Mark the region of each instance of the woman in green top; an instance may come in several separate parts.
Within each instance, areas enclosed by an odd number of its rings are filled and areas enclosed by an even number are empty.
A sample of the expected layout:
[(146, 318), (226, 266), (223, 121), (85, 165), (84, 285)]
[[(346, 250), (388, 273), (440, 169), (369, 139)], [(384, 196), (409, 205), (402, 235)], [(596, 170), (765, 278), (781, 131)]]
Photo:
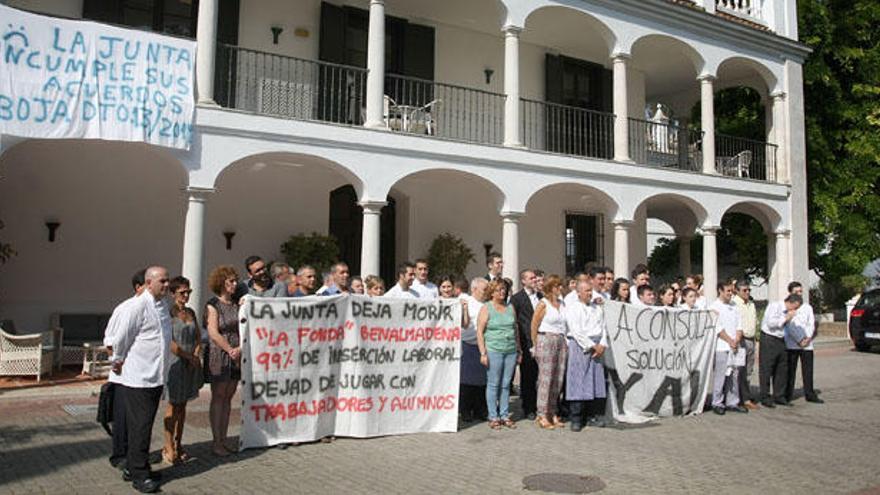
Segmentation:
[(520, 344), (515, 325), (516, 318), (513, 307), (507, 304), (508, 287), (503, 280), (491, 281), (486, 289), (489, 299), (480, 311), (477, 321), (477, 338), (481, 364), (488, 367), (486, 397), (489, 414), (489, 426), (493, 429), (499, 429), (503, 426), (514, 429), (516, 424), (510, 419), (509, 408), (510, 385), (516, 364), (520, 361)]

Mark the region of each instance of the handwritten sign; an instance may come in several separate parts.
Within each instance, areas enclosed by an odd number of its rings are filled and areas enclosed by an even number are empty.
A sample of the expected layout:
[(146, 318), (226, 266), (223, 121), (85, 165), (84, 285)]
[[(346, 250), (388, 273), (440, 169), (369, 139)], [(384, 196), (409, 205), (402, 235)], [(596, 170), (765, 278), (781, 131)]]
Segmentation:
[(168, 147), (188, 149), (192, 141), (194, 100), (193, 81), (195, 58), (195, 42), (131, 29), (124, 29), (92, 22), (66, 20), (37, 15), (0, 5), (3, 33), (0, 41), (0, 133), (35, 138), (87, 138), (144, 142)]
[(248, 298), (241, 308), (242, 366), (242, 412), (241, 449), (270, 446), (278, 443), (312, 441), (329, 435), (361, 437), (422, 432), (456, 432), (459, 377), (461, 305), (456, 301), (433, 301), (341, 295), (332, 297), (278, 298)]
[(609, 402), (615, 419), (622, 422), (641, 423), (656, 417), (701, 413), (708, 393), (717, 332), (715, 326), (716, 318), (710, 311), (690, 311), (666, 308), (637, 306), (607, 301), (605, 308), (609, 347), (605, 354), (605, 363), (610, 379)]

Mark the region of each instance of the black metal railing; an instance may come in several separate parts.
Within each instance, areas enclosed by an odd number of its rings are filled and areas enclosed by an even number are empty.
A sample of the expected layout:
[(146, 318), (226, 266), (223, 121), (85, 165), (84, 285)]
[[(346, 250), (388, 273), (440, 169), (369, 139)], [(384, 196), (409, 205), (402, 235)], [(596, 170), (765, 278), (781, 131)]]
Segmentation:
[(629, 148), (631, 159), (637, 163), (683, 170), (698, 171), (702, 170), (702, 154), (701, 149), (702, 133), (684, 128), (676, 125), (629, 118)]
[(383, 116), (390, 130), (455, 140), (485, 144), (501, 144), (503, 140), (504, 114), (505, 95), (444, 83), (398, 75), (387, 75), (384, 80), (385, 104), (383, 110)]
[(715, 140), (716, 171), (721, 174), (727, 176), (771, 181), (776, 179), (776, 165), (777, 145), (770, 143), (716, 133)]
[(354, 125), (361, 125), (364, 120), (367, 70), (360, 68), (279, 55), (219, 43), (215, 85), (215, 101), (222, 106), (264, 114), (300, 120), (314, 120)]
[(521, 124), (523, 144), (528, 148), (557, 153), (608, 159), (613, 157), (614, 114), (553, 103), (525, 99), (521, 99)]

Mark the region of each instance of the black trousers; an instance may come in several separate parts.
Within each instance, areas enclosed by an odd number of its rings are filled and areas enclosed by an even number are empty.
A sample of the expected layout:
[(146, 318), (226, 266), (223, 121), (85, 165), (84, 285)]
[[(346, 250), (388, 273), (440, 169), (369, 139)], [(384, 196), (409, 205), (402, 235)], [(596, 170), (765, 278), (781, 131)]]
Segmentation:
[(118, 467), (126, 461), (128, 449), (128, 435), (126, 418), (125, 397), (125, 393), (126, 387), (118, 384), (114, 384), (113, 404), (112, 443), (112, 453), (110, 457), (110, 464)]
[(798, 360), (800, 360), (801, 364), (803, 387), (805, 398), (811, 399), (817, 397), (813, 387), (813, 376), (814, 354), (813, 350), (807, 350), (799, 349), (797, 350), (787, 350), (787, 366), (788, 370), (786, 396), (787, 400), (792, 400), (794, 392)]
[(591, 418), (604, 416), (605, 398), (586, 401), (568, 401), (569, 413), (569, 418), (572, 423), (583, 425)]
[(463, 416), (469, 417), (475, 419), (485, 419), (488, 415), (488, 410), (486, 402), (486, 386), (460, 384), (459, 411)]
[(128, 436), (128, 444), (127, 467), (131, 474), (133, 481), (144, 481), (150, 476), (149, 451), (153, 424), (161, 398), (163, 387), (143, 388), (124, 387), (125, 405)]
[(524, 352), (522, 356), (522, 360), (520, 364), (520, 393), (522, 410), (524, 415), (536, 413), (537, 389), (538, 367), (536, 360), (528, 352)]
[[(762, 400), (782, 400), (787, 394), (788, 372), (788, 361), (784, 339), (762, 332), (759, 353), (759, 375), (761, 396)], [(772, 379), (773, 395), (770, 393)]]

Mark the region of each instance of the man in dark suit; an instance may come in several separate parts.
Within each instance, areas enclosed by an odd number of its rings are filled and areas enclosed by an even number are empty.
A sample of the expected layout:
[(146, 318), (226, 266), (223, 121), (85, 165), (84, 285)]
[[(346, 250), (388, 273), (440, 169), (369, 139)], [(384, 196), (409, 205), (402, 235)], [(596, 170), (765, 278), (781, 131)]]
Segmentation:
[(533, 269), (525, 269), (520, 272), (522, 289), (511, 297), (511, 303), (515, 309), (518, 330), (522, 349), (522, 359), (520, 365), (520, 375), (521, 405), (525, 416), (530, 420), (535, 420), (536, 408), (538, 366), (529, 349), (534, 345), (531, 340), (531, 323), (535, 307), (543, 296), (536, 288), (536, 276)]
[(503, 259), (500, 253), (496, 252), (492, 252), (487, 255), (486, 261), (488, 273), (484, 277), (486, 280), (491, 281), (502, 277), (503, 264)]

